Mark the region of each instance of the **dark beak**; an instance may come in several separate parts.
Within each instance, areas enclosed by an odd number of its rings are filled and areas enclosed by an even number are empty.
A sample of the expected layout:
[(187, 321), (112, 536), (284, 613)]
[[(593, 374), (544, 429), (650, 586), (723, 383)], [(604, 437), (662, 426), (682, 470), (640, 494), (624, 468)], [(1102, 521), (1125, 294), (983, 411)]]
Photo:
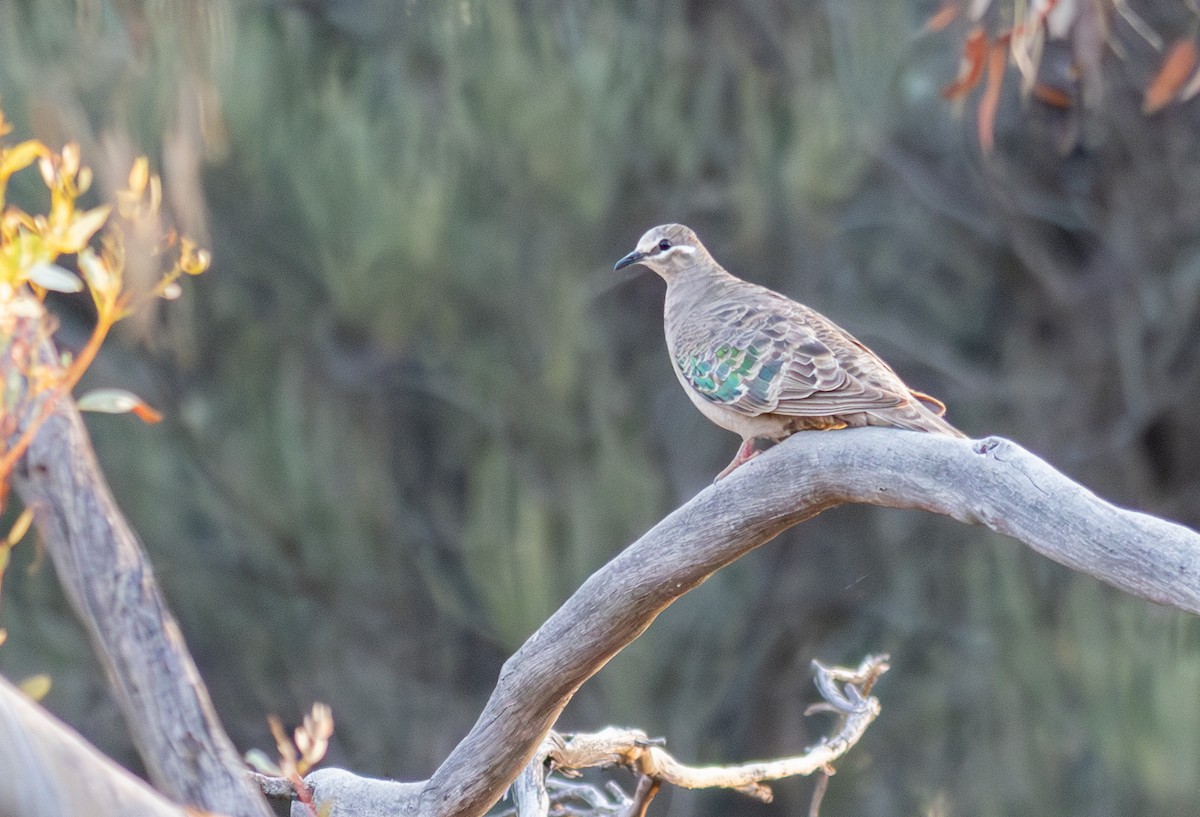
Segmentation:
[(635, 250), (618, 261), (614, 266), (614, 272), (628, 266), (638, 263), (645, 258), (647, 254)]

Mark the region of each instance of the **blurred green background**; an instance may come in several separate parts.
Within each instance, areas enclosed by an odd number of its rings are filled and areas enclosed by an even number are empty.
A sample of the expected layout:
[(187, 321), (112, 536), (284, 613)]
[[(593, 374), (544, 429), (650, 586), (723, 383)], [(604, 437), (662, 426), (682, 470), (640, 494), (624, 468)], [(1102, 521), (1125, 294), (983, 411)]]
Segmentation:
[[(329, 761), (367, 774), (425, 778), (473, 723), (504, 660), (587, 575), (712, 479), (739, 442), (695, 413), (672, 376), (661, 338), (661, 281), (610, 272), (646, 228), (668, 220), (690, 223), (727, 268), (811, 304), (860, 336), (916, 387), (942, 397), (965, 432), (1009, 435), (1113, 501), (1200, 525), (1200, 157), (1196, 103), (1142, 115), (1142, 93), (1162, 54), (1106, 2), (1083, 4), (1106, 16), (1110, 46), (1087, 81), (1087, 103), (1064, 110), (1021, 95), (1011, 68), (1000, 99), (995, 151), (983, 156), (975, 133), (978, 92), (946, 102), (969, 23), (927, 32), (933, 0), (738, 0), (734, 2), (265, 0), (9, 0), (0, 6), (0, 100), (21, 137), (80, 141), (103, 186), (117, 185), (137, 152), (161, 169), (174, 222), (212, 247), (215, 263), (177, 302), (121, 325), (84, 385), (132, 388), (169, 415), (160, 427), (99, 415), (88, 420), (118, 500), (143, 538), (224, 721), (239, 748), (271, 747), (265, 714), (295, 719), (316, 699), (332, 704), (338, 724)], [(890, 651), (895, 667), (878, 688), (884, 715), (840, 767), (823, 806), (824, 815), (1195, 815), (1200, 764), (1200, 627), (1194, 619), (1132, 599), (1035, 556), (1008, 540), (929, 515), (855, 507), (838, 509), (781, 536), (691, 593), (581, 690), (561, 726), (632, 725), (664, 737), (683, 761), (728, 762), (798, 752), (826, 726), (801, 716), (813, 698), (808, 661), (857, 663), (866, 652)], [(56, 683), (45, 703), (122, 762), (138, 767), (95, 660), (34, 546), (19, 547), (4, 586), (0, 671), (12, 678), (48, 671)], [(783, 781), (770, 807), (730, 794), (668, 792), (652, 808), (660, 815), (804, 814), (812, 781)], [(1128, 3), (1167, 42), (1194, 29), (1195, 17), (1182, 0)], [(86, 337), (89, 315), (79, 301), (61, 302), (64, 346)], [(1048, 45), (1043, 66), (1069, 76), (1062, 43)], [(36, 178), (13, 192), (36, 206)], [(988, 25), (1003, 27), (1007, 4), (989, 9)]]

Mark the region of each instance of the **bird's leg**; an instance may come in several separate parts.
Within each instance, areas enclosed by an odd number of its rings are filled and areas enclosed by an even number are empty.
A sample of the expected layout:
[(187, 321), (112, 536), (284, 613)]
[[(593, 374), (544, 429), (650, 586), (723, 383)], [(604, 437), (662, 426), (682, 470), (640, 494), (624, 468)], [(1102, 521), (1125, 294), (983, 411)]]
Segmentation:
[(760, 454), (778, 442), (770, 438), (761, 436), (748, 438), (744, 440), (733, 460), (714, 478), (714, 482), (719, 481), (728, 475), (737, 468)]

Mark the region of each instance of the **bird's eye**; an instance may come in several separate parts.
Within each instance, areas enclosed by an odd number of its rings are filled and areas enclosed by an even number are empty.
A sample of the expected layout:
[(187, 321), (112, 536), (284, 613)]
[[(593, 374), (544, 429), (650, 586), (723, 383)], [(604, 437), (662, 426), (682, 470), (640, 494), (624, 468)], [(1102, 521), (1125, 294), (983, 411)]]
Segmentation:
[(658, 249), (661, 251), (665, 251), (671, 248), (672, 244), (669, 240), (664, 238), (658, 244)]

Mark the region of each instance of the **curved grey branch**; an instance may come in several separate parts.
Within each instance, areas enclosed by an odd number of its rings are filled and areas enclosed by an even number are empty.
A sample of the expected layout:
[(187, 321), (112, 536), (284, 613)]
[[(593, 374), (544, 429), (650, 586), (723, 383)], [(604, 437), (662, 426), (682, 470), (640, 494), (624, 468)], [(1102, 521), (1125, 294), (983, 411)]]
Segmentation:
[(504, 664), (496, 688), (474, 727), (423, 787), (417, 810), (423, 815), (483, 815), (521, 771), (578, 687), (649, 626), (663, 609), (716, 571), (790, 527), (841, 503), (861, 503), (934, 512), (1012, 536), (1052, 559), (1137, 596), (1195, 613), (1200, 611), (1200, 536), (1188, 528), (1107, 503), (1016, 444), (996, 437), (973, 441), (937, 435), (868, 428), (821, 434), (798, 434), (698, 494), (598, 571)]
[[(663, 609), (715, 572), (787, 528), (839, 504), (854, 503), (921, 509), (987, 527), (1020, 540), (1044, 555), (1139, 597), (1200, 613), (1200, 535), (1182, 526), (1110, 505), (1015, 444), (998, 438), (975, 441), (871, 427), (827, 434), (798, 434), (695, 496), (593, 575), (503, 666), (496, 688), (474, 727), (427, 782), (366, 781), (339, 770), (320, 770), (308, 778), (317, 802), (332, 805), (331, 814), (483, 815), (528, 763), (578, 687), (646, 629)], [(92, 633), (157, 784), (183, 801), (223, 799), (228, 813), (259, 814), (264, 806), (218, 724), (173, 622), (154, 586), (150, 569), (104, 486), (77, 415), (68, 407), (51, 416), (13, 480), (31, 507), (69, 593)], [(198, 766), (195, 751), (199, 736), (212, 750)], [(149, 677), (164, 682), (147, 695), (139, 683)], [(185, 720), (191, 743), (171, 740)], [(85, 577), (108, 577), (108, 582), (85, 581)], [(187, 758), (174, 755), (191, 746)]]

